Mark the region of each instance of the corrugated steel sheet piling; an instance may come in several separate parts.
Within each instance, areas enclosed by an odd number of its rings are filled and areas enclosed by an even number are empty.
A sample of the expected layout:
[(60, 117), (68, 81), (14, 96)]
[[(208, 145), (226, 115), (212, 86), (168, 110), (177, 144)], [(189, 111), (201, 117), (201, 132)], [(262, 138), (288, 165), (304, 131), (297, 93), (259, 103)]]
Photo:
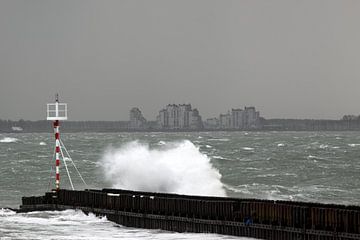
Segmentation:
[(23, 197), (20, 211), (80, 209), (86, 213), (92, 212), (97, 215), (106, 216), (109, 220), (125, 226), (141, 228), (158, 229), (180, 232), (211, 233), (239, 236), (244, 236), (262, 239), (277, 240), (297, 240), (301, 239), (312, 240), (349, 240), (360, 239), (360, 207), (328, 204), (282, 201), (196, 196), (133, 191), (113, 189), (76, 191), (60, 189), (59, 191), (46, 193), (45, 196), (33, 197)]

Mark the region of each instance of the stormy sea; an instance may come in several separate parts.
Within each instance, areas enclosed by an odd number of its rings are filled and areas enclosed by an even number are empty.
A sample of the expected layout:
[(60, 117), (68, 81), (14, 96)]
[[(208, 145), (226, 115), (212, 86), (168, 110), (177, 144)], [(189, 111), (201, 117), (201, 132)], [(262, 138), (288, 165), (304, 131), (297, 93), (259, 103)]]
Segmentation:
[[(125, 189), (200, 195), (227, 196), (243, 198), (281, 199), (285, 200), (360, 205), (360, 133), (356, 132), (193, 132), (189, 133), (65, 133), (61, 135), (64, 143), (87, 185), (82, 182), (75, 169), (68, 163), (73, 182), (76, 189), (113, 187)], [(125, 227), (95, 216), (72, 210), (62, 211), (36, 212), (18, 214), (4, 207), (19, 208), (22, 196), (40, 195), (54, 187), (53, 165), (54, 137), (51, 133), (18, 133), (16, 134), (0, 134), (0, 239), (170, 239), (247, 239), (213, 234), (176, 233), (159, 230), (150, 230)], [(61, 188), (71, 188), (62, 163), (61, 174)]]

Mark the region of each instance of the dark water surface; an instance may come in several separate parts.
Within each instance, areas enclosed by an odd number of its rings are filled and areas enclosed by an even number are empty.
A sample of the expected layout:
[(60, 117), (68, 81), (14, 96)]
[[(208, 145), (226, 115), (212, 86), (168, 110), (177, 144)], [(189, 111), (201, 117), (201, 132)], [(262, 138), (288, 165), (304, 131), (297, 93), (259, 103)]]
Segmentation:
[[(141, 182), (126, 182), (126, 174), (137, 174), (154, 181), (152, 185), (163, 184), (164, 179), (170, 179), (171, 185), (164, 189), (185, 192), (198, 189), (213, 195), (221, 195), (225, 191), (228, 196), (244, 198), (254, 198), (279, 199), (360, 205), (360, 132), (203, 132), (196, 133), (63, 133), (62, 138), (79, 170), (90, 187), (97, 188), (120, 186), (142, 189), (148, 187)], [(44, 193), (49, 187), (50, 166), (54, 143), (52, 134), (33, 133), (31, 134), (0, 134), (0, 207), (18, 207), (22, 196), (39, 195)], [(42, 219), (52, 220), (55, 225), (63, 223), (63, 231), (71, 227), (71, 222), (75, 221), (86, 229), (90, 225), (95, 224), (100, 235), (92, 234), (97, 240), (104, 229), (115, 228), (113, 224), (105, 220), (84, 216), (80, 213), (39, 213), (24, 215), (14, 214), (3, 210), (0, 214), (0, 237), (11, 237), (24, 238), (32, 232), (28, 229), (41, 227)], [(138, 238), (142, 233), (144, 238), (169, 238), (168, 233), (123, 228), (122, 232), (128, 234), (126, 238)], [(170, 237), (179, 239), (198, 238), (218, 239), (224, 237), (215, 235), (177, 234)], [(80, 231), (69, 236), (78, 239), (89, 239), (90, 236)], [(70, 187), (63, 168), (61, 169), (63, 187)], [(73, 177), (74, 185), (81, 189), (85, 187), (78, 177)], [(39, 239), (46, 239), (46, 232), (51, 231), (51, 224), (44, 231), (44, 235), (39, 234)], [(212, 189), (201, 189), (201, 185), (212, 185)], [(78, 217), (79, 221), (70, 218), (73, 216)], [(50, 187), (54, 186), (51, 178)], [(196, 179), (192, 179), (192, 175), (196, 175)], [(216, 190), (220, 187), (223, 192)], [(75, 170), (70, 169), (73, 175)]]

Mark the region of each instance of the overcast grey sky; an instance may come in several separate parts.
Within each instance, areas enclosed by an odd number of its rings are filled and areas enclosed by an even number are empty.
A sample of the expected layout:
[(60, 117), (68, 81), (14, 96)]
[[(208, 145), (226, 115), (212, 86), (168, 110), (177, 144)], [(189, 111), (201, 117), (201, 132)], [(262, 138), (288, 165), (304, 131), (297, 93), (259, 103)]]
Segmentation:
[(265, 118), (323, 118), (338, 119), (347, 113), (360, 115), (360, 1), (306, 0), (220, 0), (138, 1), (134, 0), (74, 1), (0, 0), (0, 119), (45, 119), (45, 103), (53, 101), (54, 92), (59, 92), (61, 100), (69, 104), (69, 116), (71, 120), (127, 120), (131, 106), (140, 107), (147, 119), (154, 119), (158, 111), (168, 103), (189, 103), (198, 108), (203, 118), (211, 117), (235, 107), (255, 106)]

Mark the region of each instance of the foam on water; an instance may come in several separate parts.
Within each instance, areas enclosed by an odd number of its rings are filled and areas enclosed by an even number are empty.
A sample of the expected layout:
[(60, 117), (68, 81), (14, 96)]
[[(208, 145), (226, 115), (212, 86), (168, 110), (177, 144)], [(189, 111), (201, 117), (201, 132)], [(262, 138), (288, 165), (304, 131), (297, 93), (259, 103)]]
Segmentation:
[(148, 144), (143, 144), (136, 141), (128, 143), (117, 149), (109, 148), (104, 154), (100, 161), (103, 171), (106, 180), (111, 183), (113, 188), (119, 188), (146, 191), (179, 193), (181, 194), (202, 195), (225, 196), (225, 191), (220, 180), (221, 176), (218, 170), (213, 167), (208, 156), (200, 152), (198, 147), (186, 139), (185, 141), (169, 143), (165, 146), (153, 149), (150, 148)]
[(212, 138), (208, 139), (208, 141), (212, 141), (227, 142), (231, 140), (227, 138), (213, 138), (211, 139)]
[[(59, 211), (51, 211), (24, 213), (17, 214), (11, 210), (0, 209), (0, 239), (77, 239), (81, 240), (90, 239), (115, 239), (119, 238), (124, 239), (208, 239), (239, 239), (239, 238), (212, 234), (177, 233), (158, 230), (139, 229), (124, 227), (109, 221), (105, 217), (99, 218), (92, 214), (87, 215), (80, 211), (73, 210)], [(241, 239), (249, 239), (247, 238), (240, 238)]]
[(48, 145), (44, 142), (40, 142), (39, 145), (44, 146)]
[(4, 137), (4, 138), (0, 140), (0, 143), (13, 143), (18, 141), (18, 139), (17, 138), (9, 137)]
[(14, 215), (16, 214), (16, 212), (6, 208), (1, 208), (0, 211), (0, 217)]
[(255, 148), (248, 147), (244, 147), (241, 149), (248, 151), (253, 151), (254, 149)]
[(353, 143), (352, 144), (348, 144), (348, 146), (353, 147), (355, 147), (360, 146), (360, 144), (356, 143), (357, 144)]

